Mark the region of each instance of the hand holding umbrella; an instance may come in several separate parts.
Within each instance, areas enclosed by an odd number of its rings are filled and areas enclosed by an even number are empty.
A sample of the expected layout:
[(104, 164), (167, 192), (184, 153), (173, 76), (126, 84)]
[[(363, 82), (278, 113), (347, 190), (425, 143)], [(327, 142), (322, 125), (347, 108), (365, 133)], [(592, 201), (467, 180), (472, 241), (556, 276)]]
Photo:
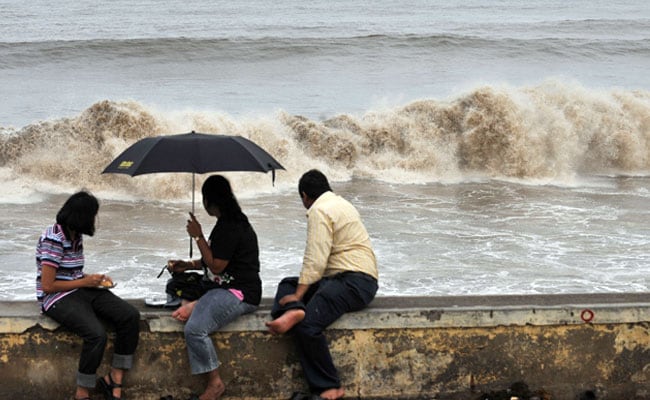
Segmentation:
[(201, 225), (196, 218), (194, 214), (191, 212), (189, 212), (190, 218), (187, 222), (187, 226), (186, 227), (187, 231), (191, 238), (192, 238), (196, 241), (198, 247), (198, 241), (203, 238), (203, 234)]
[[(169, 260), (166, 267), (162, 269), (158, 276), (159, 278), (166, 268), (170, 273), (177, 272), (185, 272), (186, 270), (195, 269), (194, 264), (192, 260), (188, 261), (180, 260)], [(197, 241), (197, 245), (198, 247), (198, 242), (203, 236), (201, 224), (199, 223), (194, 214), (191, 212), (189, 212), (190, 217), (187, 221), (186, 229), (191, 238)]]

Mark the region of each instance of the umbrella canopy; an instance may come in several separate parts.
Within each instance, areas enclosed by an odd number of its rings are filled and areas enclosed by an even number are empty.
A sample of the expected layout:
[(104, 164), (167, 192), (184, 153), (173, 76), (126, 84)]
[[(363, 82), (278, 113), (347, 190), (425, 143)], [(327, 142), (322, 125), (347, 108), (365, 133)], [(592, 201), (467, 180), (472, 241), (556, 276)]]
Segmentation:
[[(109, 164), (102, 173), (121, 173), (133, 176), (152, 173), (181, 172), (192, 172), (192, 212), (194, 212), (194, 199), (195, 185), (194, 174), (221, 171), (248, 171), (265, 172), (272, 171), (272, 178), (274, 182), (276, 169), (284, 169), (284, 167), (263, 149), (253, 142), (241, 136), (235, 136), (197, 133), (193, 131), (185, 134), (167, 135), (145, 138), (130, 146)], [(191, 239), (190, 241), (190, 258), (192, 254)]]
[(241, 136), (218, 135), (198, 133), (192, 133), (151, 137), (140, 140), (128, 148), (110, 163), (102, 173), (121, 173), (133, 176), (151, 173), (174, 172), (183, 172), (202, 173), (220, 171), (250, 171), (267, 172), (285, 168), (263, 149), (253, 142)]

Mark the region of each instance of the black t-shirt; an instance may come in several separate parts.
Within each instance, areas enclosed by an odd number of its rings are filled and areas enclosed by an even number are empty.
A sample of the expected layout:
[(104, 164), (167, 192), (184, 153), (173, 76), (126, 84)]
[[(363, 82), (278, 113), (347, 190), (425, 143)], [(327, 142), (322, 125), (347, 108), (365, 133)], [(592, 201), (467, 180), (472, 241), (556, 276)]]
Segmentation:
[(254, 305), (260, 304), (262, 288), (259, 274), (260, 268), (258, 243), (256, 234), (249, 222), (245, 220), (230, 220), (218, 219), (218, 220), (210, 235), (210, 246), (213, 257), (229, 261), (227, 267), (213, 279), (223, 288), (228, 289), (232, 288), (241, 291), (244, 295), (244, 302)]

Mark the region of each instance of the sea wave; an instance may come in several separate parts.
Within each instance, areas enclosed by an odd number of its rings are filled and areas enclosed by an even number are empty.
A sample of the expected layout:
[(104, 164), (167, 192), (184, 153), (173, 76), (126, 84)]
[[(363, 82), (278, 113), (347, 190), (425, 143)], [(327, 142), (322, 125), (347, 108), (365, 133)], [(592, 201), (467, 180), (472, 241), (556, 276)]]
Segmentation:
[(391, 49), (400, 58), (406, 50), (446, 53), (462, 51), (479, 52), (489, 58), (490, 54), (498, 56), (544, 56), (583, 57), (598, 59), (612, 55), (632, 54), (636, 57), (650, 56), (650, 41), (646, 38), (625, 38), (607, 39), (566, 37), (514, 38), (506, 36), (497, 38), (478, 35), (456, 35), (452, 34), (420, 35), (411, 34), (395, 35), (378, 34), (361, 36), (322, 38), (286, 38), (278, 37), (217, 39), (213, 38), (185, 38), (64, 40), (12, 43), (0, 42), (0, 69), (11, 69), (46, 63), (100, 63), (107, 60), (142, 59), (151, 62), (201, 62), (234, 60), (239, 62), (281, 58), (300, 58), (310, 55), (323, 54), (344, 57), (349, 54), (368, 54)]
[[(337, 181), (357, 177), (404, 183), (462, 181), (479, 177), (559, 182), (582, 175), (633, 174), (650, 170), (650, 91), (596, 91), (556, 81), (549, 81), (534, 87), (481, 87), (449, 101), (425, 99), (391, 109), (369, 111), (361, 116), (343, 114), (319, 121), (281, 111), (273, 115), (248, 118), (205, 112), (162, 113), (134, 101), (99, 101), (75, 117), (40, 122), (15, 130), (5, 128), (0, 136), (0, 165), (4, 181), (20, 180), (22, 186), (38, 188), (61, 185), (125, 194), (137, 198), (171, 199), (186, 198), (191, 182), (186, 174), (156, 174), (133, 178), (101, 173), (105, 166), (129, 145), (144, 137), (190, 131), (242, 135), (256, 142), (272, 154), (288, 171), (279, 171), (276, 186), (291, 188), (305, 169), (319, 167)], [(270, 176), (234, 173), (235, 184), (252, 192), (270, 190)]]

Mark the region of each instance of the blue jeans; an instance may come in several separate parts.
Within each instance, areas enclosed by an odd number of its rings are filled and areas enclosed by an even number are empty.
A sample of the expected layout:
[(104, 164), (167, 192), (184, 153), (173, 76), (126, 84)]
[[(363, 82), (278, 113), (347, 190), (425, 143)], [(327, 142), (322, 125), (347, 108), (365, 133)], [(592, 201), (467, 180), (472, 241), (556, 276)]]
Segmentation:
[(121, 369), (131, 369), (133, 361), (133, 356), (139, 340), (139, 331), (140, 315), (137, 309), (108, 290), (89, 288), (81, 288), (57, 301), (44, 313), (72, 332), (80, 336), (83, 340), (77, 375), (77, 385), (89, 388), (95, 387), (96, 381), (96, 372), (102, 360), (107, 341), (107, 336), (104, 321), (114, 326), (116, 335), (115, 339), (112, 366)]
[(185, 326), (184, 331), (192, 374), (203, 374), (217, 369), (220, 364), (210, 335), (242, 315), (255, 311), (258, 307), (239, 300), (234, 294), (224, 289), (211, 289), (199, 298)]
[(298, 277), (291, 277), (283, 279), (279, 284), (271, 314), (274, 319), (291, 309), (301, 309), (305, 311), (305, 318), (290, 330), (293, 334), (302, 368), (311, 391), (317, 394), (329, 389), (341, 387), (340, 379), (333, 363), (326, 338), (322, 331), (345, 313), (363, 309), (373, 300), (378, 288), (377, 281), (367, 274), (351, 272), (344, 272), (331, 277), (324, 278), (310, 286), (302, 301), (289, 303), (284, 306), (280, 306), (278, 301), (286, 295), (295, 293), (298, 282)]

